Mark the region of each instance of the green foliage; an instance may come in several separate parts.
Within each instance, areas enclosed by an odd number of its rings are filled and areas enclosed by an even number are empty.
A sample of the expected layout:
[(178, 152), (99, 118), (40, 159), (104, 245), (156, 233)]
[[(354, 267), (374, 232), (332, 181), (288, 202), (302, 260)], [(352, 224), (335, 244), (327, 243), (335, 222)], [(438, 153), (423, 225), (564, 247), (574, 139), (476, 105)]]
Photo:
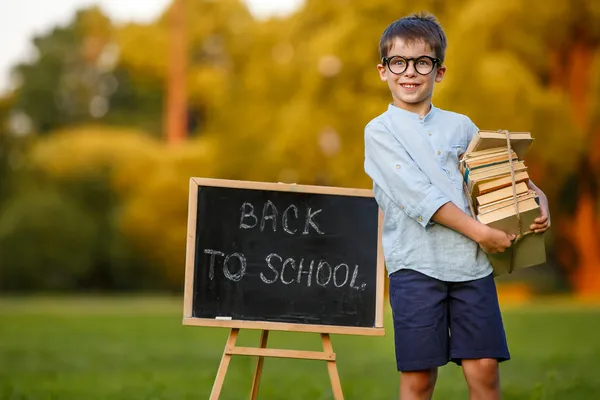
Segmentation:
[(8, 195), (10, 178), (10, 157), (12, 152), (13, 142), (9, 136), (8, 127), (8, 123), (10, 107), (10, 102), (8, 98), (4, 99), (0, 98), (0, 208), (3, 201)]
[(99, 234), (93, 220), (72, 200), (62, 195), (50, 186), (41, 186), (17, 194), (8, 201), (0, 217), (0, 286), (4, 289), (38, 289), (51, 290), (76, 288), (91, 270), (94, 262), (94, 246)]
[(59, 128), (97, 121), (108, 124), (123, 124), (140, 127), (157, 135), (162, 127), (161, 121), (163, 98), (163, 83), (154, 79), (141, 79), (133, 76), (131, 71), (119, 65), (119, 52), (112, 23), (99, 9), (94, 8), (78, 11), (68, 25), (53, 28), (50, 32), (34, 38), (33, 43), (38, 56), (32, 61), (17, 65), (14, 70), (18, 82), (15, 94), (15, 109), (26, 114), (31, 121), (35, 132), (45, 134)]
[[(201, 138), (189, 143), (184, 147), (168, 147), (138, 131), (125, 129), (117, 130), (91, 126), (57, 132), (35, 144), (31, 152), (31, 164), (36, 173), (45, 176), (76, 200), (94, 222), (98, 235), (94, 256), (94, 270), (85, 285), (92, 287), (120, 289), (151, 288), (180, 289), (183, 281), (187, 222), (187, 203), (190, 176), (215, 177), (219, 169), (212, 143), (207, 139)], [(55, 157), (58, 153), (69, 157)]]
[[(155, 166), (158, 159), (159, 145), (148, 136), (132, 130), (113, 130), (96, 127), (82, 127), (54, 133), (47, 138), (38, 141), (31, 151), (30, 163), (33, 174), (45, 177), (76, 202), (87, 218), (93, 222), (97, 235), (91, 255), (93, 259), (93, 268), (81, 283), (82, 287), (105, 289), (146, 289), (164, 286), (157, 271), (147, 267), (145, 258), (142, 251), (136, 252), (129, 239), (123, 232), (120, 225), (122, 211), (129, 196), (137, 191), (143, 183), (143, 176), (151, 170), (150, 166)], [(66, 155), (56, 158), (56, 154)]]

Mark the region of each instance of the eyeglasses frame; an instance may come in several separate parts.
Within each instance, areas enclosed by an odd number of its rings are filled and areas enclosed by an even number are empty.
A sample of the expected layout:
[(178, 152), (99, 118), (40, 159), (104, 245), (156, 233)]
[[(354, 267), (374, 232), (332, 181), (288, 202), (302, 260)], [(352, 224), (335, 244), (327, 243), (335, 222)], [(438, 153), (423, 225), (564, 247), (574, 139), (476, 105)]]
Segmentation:
[[(425, 76), (432, 73), (436, 66), (441, 67), (442, 63), (442, 59), (432, 57), (425, 55), (414, 58), (412, 57), (407, 57), (401, 56), (395, 55), (397, 56), (383, 57), (382, 60), (382, 64), (387, 67), (390, 72), (396, 75), (400, 75), (406, 72), (411, 61), (413, 61), (413, 66), (416, 72), (421, 75)], [(422, 58), (426, 58), (433, 62), (433, 67), (431, 71), (425, 74), (419, 72), (416, 67), (416, 61)], [(403, 71), (398, 73), (393, 71), (390, 66), (390, 61), (396, 57), (403, 58), (406, 62), (406, 67)]]

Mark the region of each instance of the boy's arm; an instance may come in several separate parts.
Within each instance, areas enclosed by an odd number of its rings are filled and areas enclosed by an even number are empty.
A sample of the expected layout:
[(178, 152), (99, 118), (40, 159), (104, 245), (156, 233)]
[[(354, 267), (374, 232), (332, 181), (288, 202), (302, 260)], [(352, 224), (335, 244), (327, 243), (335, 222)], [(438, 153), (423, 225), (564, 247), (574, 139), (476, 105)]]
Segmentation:
[(491, 228), (466, 214), (453, 203), (449, 202), (440, 207), (433, 216), (433, 220), (470, 238), (479, 244), (486, 253), (493, 253), (502, 252), (511, 245), (511, 241), (515, 238), (515, 235), (511, 235), (497, 229)]
[(546, 196), (543, 191), (539, 188), (529, 179), (528, 186), (530, 189), (535, 191), (540, 201), (540, 209), (541, 215), (535, 219), (533, 224), (529, 227), (536, 233), (540, 233), (543, 232), (549, 228), (551, 224), (549, 209), (548, 201)]
[(418, 167), (403, 147), (398, 144), (387, 130), (377, 124), (371, 123), (365, 129), (365, 171), (372, 178), (373, 182), (383, 190), (393, 202), (409, 216), (425, 227), (432, 221), (442, 224), (476, 241), (486, 252), (491, 253), (501, 251), (510, 246), (513, 237), (499, 230), (491, 228), (470, 217), (456, 206), (436, 187), (431, 183), (427, 177)]
[(450, 201), (438, 188), (433, 185), (412, 159), (404, 148), (395, 140), (390, 132), (381, 124), (375, 121), (367, 125), (365, 129), (365, 161), (364, 165), (365, 171), (379, 188), (401, 209), (410, 217), (425, 227), (429, 224), (434, 213), (444, 204)]

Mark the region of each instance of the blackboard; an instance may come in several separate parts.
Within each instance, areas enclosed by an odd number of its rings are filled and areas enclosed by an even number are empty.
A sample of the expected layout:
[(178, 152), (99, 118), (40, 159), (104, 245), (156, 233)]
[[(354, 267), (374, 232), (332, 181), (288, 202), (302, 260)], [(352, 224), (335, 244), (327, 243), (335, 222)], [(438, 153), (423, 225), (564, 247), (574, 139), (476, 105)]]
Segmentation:
[(193, 178), (190, 181), (184, 311), (184, 324), (277, 330), (376, 335), (384, 334), (382, 320), (384, 272), (380, 241), (381, 237), (379, 209), (370, 190)]

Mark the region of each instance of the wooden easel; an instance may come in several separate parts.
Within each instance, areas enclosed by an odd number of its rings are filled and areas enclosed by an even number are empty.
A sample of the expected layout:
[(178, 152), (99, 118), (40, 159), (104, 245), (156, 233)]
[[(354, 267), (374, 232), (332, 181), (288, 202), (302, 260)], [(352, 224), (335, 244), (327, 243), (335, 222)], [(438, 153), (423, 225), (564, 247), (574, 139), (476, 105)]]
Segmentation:
[[(250, 395), (251, 399), (257, 399), (264, 357), (288, 358), (326, 361), (334, 398), (336, 400), (344, 400), (336, 363), (336, 356), (332, 348), (330, 334), (347, 334), (369, 336), (385, 336), (383, 320), (385, 273), (384, 259), (382, 246), (383, 212), (378, 210), (376, 260), (375, 271), (373, 267), (373, 248), (369, 251), (371, 260), (363, 265), (372, 283), (375, 278), (375, 298), (362, 297), (354, 306), (369, 311), (374, 311), (374, 319), (357, 325), (358, 320), (347, 323), (319, 322), (324, 315), (317, 313), (313, 323), (308, 323), (300, 317), (298, 322), (280, 322), (281, 317), (272, 313), (264, 320), (260, 310), (249, 310), (250, 314), (230, 309), (230, 304), (217, 309), (207, 308), (207, 314), (194, 312), (194, 307), (198, 308), (206, 298), (200, 298), (199, 293), (205, 285), (196, 286), (197, 282), (215, 279), (228, 279), (234, 293), (241, 294), (244, 290), (242, 286), (235, 284), (236, 280), (221, 273), (214, 275), (215, 271), (206, 260), (206, 248), (199, 247), (197, 239), (203, 237), (199, 234), (209, 232), (201, 227), (210, 225), (210, 220), (207, 215), (214, 212), (226, 213), (218, 207), (209, 211), (200, 207), (201, 201), (200, 193), (210, 197), (213, 190), (222, 189), (243, 189), (255, 192), (277, 192), (304, 193), (317, 195), (368, 198), (374, 198), (372, 190), (362, 189), (226, 180), (191, 177), (189, 184), (188, 218), (183, 315), (183, 325), (194, 326), (228, 328), (230, 331), (210, 396), (211, 400), (219, 399), (232, 354), (258, 357)], [(321, 335), (324, 351), (310, 351), (275, 349), (267, 349), (268, 332), (272, 330), (294, 332), (317, 333)], [(240, 347), (235, 345), (240, 329), (262, 330), (260, 347)], [(298, 248), (298, 253), (318, 259), (321, 253), (312, 248), (308, 249)], [(232, 243), (221, 243), (226, 248), (230, 248)], [(254, 288), (256, 295), (261, 295), (259, 288)], [(265, 297), (262, 301), (267, 302), (269, 298)], [(281, 296), (286, 296), (287, 292), (282, 292)], [(295, 300), (281, 297), (287, 301)], [(220, 304), (220, 299), (213, 299)], [(247, 201), (240, 197), (239, 201)], [(247, 319), (240, 316), (253, 317)], [(214, 229), (221, 229), (216, 225)]]
[(291, 358), (298, 359), (319, 360), (326, 361), (332, 388), (333, 394), (335, 400), (343, 400), (343, 394), (336, 363), (336, 355), (333, 351), (330, 337), (328, 333), (321, 333), (324, 352), (314, 351), (291, 350), (277, 349), (270, 349), (266, 348), (269, 330), (262, 330), (259, 348), (249, 347), (240, 347), (235, 345), (239, 332), (239, 328), (231, 328), (224, 351), (210, 396), (210, 400), (218, 400), (229, 364), (232, 355), (257, 356), (258, 358), (253, 379), (252, 387), (250, 395), (250, 400), (256, 400), (257, 398), (260, 380), (262, 372), (264, 357)]

